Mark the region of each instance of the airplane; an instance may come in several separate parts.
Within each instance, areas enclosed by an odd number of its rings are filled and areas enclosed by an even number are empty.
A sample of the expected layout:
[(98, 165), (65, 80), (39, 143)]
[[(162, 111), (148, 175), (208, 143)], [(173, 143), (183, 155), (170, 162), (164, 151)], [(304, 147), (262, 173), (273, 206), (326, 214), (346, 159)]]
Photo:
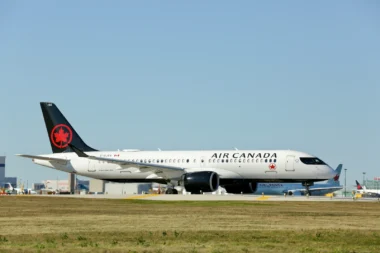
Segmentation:
[[(307, 194), (306, 190), (301, 184), (297, 183), (258, 183), (257, 193), (262, 193), (265, 195), (290, 195), (288, 196), (297, 195), (302, 195), (302, 196)], [(325, 183), (316, 184), (309, 188), (309, 195), (318, 196), (322, 196), (344, 188), (340, 184), (339, 179), (343, 165), (339, 164), (335, 170), (335, 174), (334, 178), (330, 179)]]
[(4, 184), (3, 184), (2, 188), (4, 188), (6, 193), (9, 194), (23, 194), (23, 192), (21, 188), (13, 187), (11, 183), (6, 183)]
[(34, 190), (30, 188), (25, 188), (23, 194), (36, 194), (38, 193)]
[(376, 189), (367, 189), (366, 186), (361, 186), (359, 182), (356, 180), (357, 191), (356, 192), (364, 195), (369, 197), (380, 197), (380, 190)]
[(192, 194), (201, 194), (205, 192), (215, 192), (220, 185), (225, 188), (228, 193), (252, 193), (256, 191), (258, 182), (301, 182), (307, 191), (315, 182), (328, 180), (336, 175), (335, 171), (327, 164), (317, 157), (304, 152), (289, 150), (219, 150), (197, 151), (141, 151), (137, 149), (127, 149), (115, 151), (99, 151), (86, 144), (54, 103), (48, 102), (41, 102), (40, 104), (53, 154), (36, 155), (18, 154), (18, 156), (29, 158), (36, 164), (66, 172), (88, 177), (114, 182), (139, 182), (143, 183), (152, 182), (164, 184), (168, 186), (166, 194), (176, 194), (182, 190)]

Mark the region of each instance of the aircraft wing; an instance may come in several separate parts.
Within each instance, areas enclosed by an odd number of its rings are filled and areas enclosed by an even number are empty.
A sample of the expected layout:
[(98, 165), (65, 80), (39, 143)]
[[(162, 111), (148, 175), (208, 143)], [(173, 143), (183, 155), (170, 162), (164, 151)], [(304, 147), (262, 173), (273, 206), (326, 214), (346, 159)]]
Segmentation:
[(309, 189), (310, 192), (322, 190), (332, 190), (334, 191), (342, 189), (343, 187), (338, 186), (336, 187), (327, 187), (313, 188)]
[[(156, 164), (144, 163), (138, 162), (134, 162), (121, 159), (94, 156), (90, 156), (86, 154), (85, 153), (74, 146), (70, 144), (69, 143), (70, 146), (79, 157), (82, 157), (87, 158), (93, 160), (104, 161), (110, 163), (118, 164), (122, 166), (136, 167), (137, 168), (142, 172), (150, 172), (158, 174), (162, 173), (168, 176), (173, 177), (179, 176), (185, 173), (185, 169), (181, 167), (171, 166)], [(123, 170), (126, 168), (121, 168), (118, 170)]]
[(144, 163), (128, 161), (126, 160), (113, 158), (99, 157), (93, 156), (89, 156), (86, 158), (93, 160), (105, 161), (111, 163), (115, 163), (115, 164), (131, 166), (137, 167), (144, 172), (152, 171), (158, 169), (164, 169), (172, 171), (184, 171), (184, 168), (172, 166), (163, 165), (155, 164)]
[(21, 154), (15, 154), (18, 156), (28, 158), (42, 160), (55, 161), (62, 162), (66, 162), (70, 160), (62, 158), (57, 158), (42, 156), (31, 155)]
[[(327, 187), (311, 188), (310, 187), (309, 192), (313, 192), (323, 190), (327, 190), (336, 191), (341, 189), (344, 187), (338, 186), (334, 187)], [(306, 192), (306, 189), (291, 189), (293, 190), (289, 190), (292, 191)]]

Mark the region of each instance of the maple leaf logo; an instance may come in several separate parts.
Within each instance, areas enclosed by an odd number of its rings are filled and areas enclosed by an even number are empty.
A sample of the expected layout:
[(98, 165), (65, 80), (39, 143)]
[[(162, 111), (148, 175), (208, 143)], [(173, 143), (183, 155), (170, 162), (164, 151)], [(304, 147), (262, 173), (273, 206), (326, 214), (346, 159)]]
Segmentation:
[(69, 134), (68, 132), (64, 132), (64, 131), (61, 127), (58, 132), (59, 133), (54, 133), (55, 141), (56, 142), (65, 142), (66, 144), (67, 140)]
[(59, 148), (64, 148), (68, 146), (72, 139), (72, 132), (70, 128), (67, 125), (63, 124), (59, 124), (54, 127), (51, 133), (51, 140), (54, 146), (58, 147)]

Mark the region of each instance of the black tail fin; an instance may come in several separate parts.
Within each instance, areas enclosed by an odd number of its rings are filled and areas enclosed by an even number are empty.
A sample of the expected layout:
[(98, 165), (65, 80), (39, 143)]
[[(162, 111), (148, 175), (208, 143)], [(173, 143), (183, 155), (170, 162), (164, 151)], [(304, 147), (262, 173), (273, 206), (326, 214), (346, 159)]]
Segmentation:
[(53, 153), (73, 152), (68, 144), (71, 144), (76, 147), (82, 151), (97, 151), (86, 144), (80, 137), (54, 103), (46, 102), (42, 102), (40, 103), (46, 126), (47, 130)]
[(362, 190), (363, 189), (359, 182), (356, 180), (357, 190)]

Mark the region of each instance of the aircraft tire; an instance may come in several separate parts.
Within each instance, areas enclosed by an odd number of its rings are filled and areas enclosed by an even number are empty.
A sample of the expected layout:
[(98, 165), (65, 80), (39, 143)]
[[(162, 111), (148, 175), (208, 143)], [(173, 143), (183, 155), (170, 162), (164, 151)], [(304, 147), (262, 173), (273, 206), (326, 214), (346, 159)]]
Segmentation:
[(165, 193), (166, 194), (173, 194), (173, 188), (168, 188)]

